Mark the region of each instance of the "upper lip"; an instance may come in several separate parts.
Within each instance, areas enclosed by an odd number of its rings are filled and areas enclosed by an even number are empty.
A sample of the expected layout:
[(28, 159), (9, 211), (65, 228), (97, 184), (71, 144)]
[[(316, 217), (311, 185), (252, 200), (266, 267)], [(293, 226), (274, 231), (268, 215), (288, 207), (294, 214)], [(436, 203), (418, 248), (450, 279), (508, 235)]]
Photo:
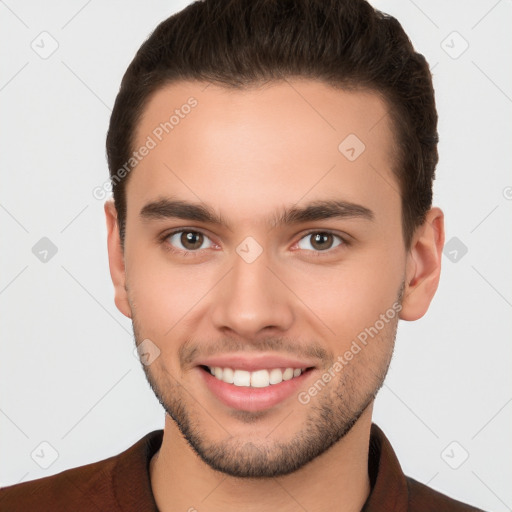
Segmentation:
[(249, 371), (255, 371), (263, 369), (286, 368), (307, 368), (315, 366), (311, 361), (299, 359), (287, 356), (281, 356), (273, 354), (243, 355), (240, 353), (231, 353), (233, 354), (220, 355), (202, 360), (197, 365), (202, 366), (238, 369)]

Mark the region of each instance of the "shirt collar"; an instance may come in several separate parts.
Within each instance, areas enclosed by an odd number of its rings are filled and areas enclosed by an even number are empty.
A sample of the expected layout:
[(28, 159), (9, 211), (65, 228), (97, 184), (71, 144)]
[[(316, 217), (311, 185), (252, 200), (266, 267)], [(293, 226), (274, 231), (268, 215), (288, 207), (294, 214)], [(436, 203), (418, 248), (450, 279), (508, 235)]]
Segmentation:
[[(368, 469), (370, 480), (371, 490), (361, 512), (406, 512), (408, 497), (407, 482), (393, 448), (381, 429), (372, 422), (369, 443)], [(113, 475), (113, 488), (115, 497), (122, 511), (141, 510), (158, 512), (151, 487), (149, 467), (151, 458), (161, 446), (164, 430), (156, 430), (147, 434), (130, 448), (124, 452), (120, 454)]]
[(388, 511), (399, 512), (406, 512), (408, 509), (408, 488), (406, 479), (395, 453), (389, 441), (386, 437), (381, 429), (373, 422), (371, 428), (369, 448), (368, 469), (370, 479), (371, 489), (370, 493), (361, 511), (362, 512), (384, 512)]

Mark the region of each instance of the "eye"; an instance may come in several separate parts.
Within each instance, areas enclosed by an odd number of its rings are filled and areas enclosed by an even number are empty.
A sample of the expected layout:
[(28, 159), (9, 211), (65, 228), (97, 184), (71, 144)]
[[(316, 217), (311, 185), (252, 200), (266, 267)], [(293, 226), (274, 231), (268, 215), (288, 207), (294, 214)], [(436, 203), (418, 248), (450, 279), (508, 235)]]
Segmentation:
[(167, 250), (168, 249), (175, 252), (187, 254), (193, 252), (198, 252), (199, 249), (204, 249), (212, 247), (212, 244), (202, 247), (206, 240), (212, 242), (206, 235), (199, 231), (191, 230), (180, 230), (165, 234), (162, 238), (162, 242), (166, 245)]
[[(323, 252), (327, 251), (332, 248), (344, 244), (348, 245), (346, 241), (340, 236), (335, 234), (328, 231), (314, 231), (305, 235), (298, 243), (299, 248), (309, 250), (311, 246), (315, 252)], [(303, 240), (307, 240), (310, 237), (312, 241), (308, 244), (307, 242), (303, 244)], [(333, 240), (337, 238), (340, 242), (334, 245), (333, 244)]]
[[(206, 249), (211, 248), (215, 245), (210, 238), (200, 231), (188, 229), (180, 229), (163, 235), (160, 240), (166, 250), (186, 256), (189, 255), (198, 255), (201, 249)], [(308, 233), (300, 239), (297, 245), (299, 249), (306, 250), (316, 255), (320, 255), (325, 252), (333, 252), (330, 250), (341, 245), (349, 245), (348, 241), (342, 237), (329, 231), (313, 231)], [(309, 238), (312, 242), (306, 242)], [(338, 243), (335, 242), (338, 238)]]

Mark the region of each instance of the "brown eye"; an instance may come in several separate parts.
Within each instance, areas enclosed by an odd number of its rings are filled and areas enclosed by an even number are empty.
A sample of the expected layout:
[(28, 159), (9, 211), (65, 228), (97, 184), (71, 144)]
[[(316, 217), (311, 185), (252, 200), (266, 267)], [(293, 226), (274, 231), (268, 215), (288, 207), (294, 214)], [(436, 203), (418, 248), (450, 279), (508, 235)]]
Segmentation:
[[(326, 251), (341, 244), (343, 241), (340, 237), (329, 232), (318, 231), (316, 232), (309, 233), (299, 241), (299, 248), (309, 250), (308, 244), (301, 244), (303, 240), (307, 240), (310, 239), (309, 245), (316, 251)], [(336, 238), (341, 241), (333, 246), (333, 244)]]
[(180, 237), (180, 241), (186, 249), (190, 250), (194, 250), (200, 248), (202, 244), (203, 239), (203, 235), (201, 233), (193, 232), (182, 232)]
[(202, 247), (205, 241), (210, 239), (200, 232), (189, 230), (182, 230), (169, 234), (166, 238), (171, 246), (172, 245), (175, 250), (183, 252), (192, 251), (198, 252), (197, 250), (206, 247)]

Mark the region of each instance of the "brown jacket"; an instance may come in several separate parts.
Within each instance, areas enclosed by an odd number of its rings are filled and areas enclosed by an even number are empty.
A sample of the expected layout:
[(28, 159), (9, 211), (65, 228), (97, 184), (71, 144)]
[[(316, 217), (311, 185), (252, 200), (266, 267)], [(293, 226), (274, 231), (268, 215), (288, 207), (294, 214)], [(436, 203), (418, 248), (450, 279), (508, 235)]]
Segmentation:
[[(55, 475), (6, 487), (0, 488), (0, 512), (58, 512), (62, 511), (77, 512), (158, 512), (152, 493), (149, 474), (149, 463), (152, 456), (160, 448), (164, 430), (156, 430), (148, 434), (121, 454), (93, 463), (64, 471)], [(481, 510), (450, 498), (404, 475), (393, 449), (382, 431), (376, 424), (372, 424), (368, 466), (372, 490), (361, 512), (483, 512)]]

